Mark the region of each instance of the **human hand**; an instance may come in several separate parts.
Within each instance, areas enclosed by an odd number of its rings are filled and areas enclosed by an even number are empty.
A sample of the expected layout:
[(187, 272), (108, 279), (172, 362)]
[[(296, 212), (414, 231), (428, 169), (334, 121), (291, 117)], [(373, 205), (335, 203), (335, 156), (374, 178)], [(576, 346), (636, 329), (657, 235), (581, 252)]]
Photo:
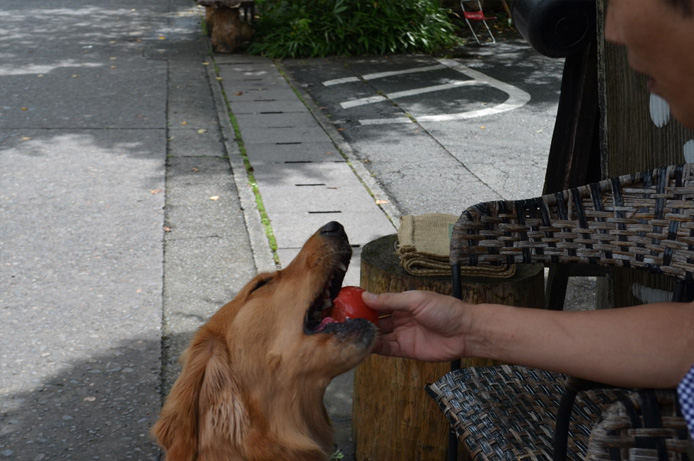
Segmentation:
[(374, 347), (374, 353), (391, 356), (404, 357), (425, 361), (448, 361), (464, 357), (465, 306), (461, 301), (453, 297), (425, 291), (409, 291), (401, 293), (389, 293), (377, 295), (366, 292), (362, 295), (364, 302), (381, 315), (391, 314), (390, 317), (381, 318), (378, 325), (381, 332)]

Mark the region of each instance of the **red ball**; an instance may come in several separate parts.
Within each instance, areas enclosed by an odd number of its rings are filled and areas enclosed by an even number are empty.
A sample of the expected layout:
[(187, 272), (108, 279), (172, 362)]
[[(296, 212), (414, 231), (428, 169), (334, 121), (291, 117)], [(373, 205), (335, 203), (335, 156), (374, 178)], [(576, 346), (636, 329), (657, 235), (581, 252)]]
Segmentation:
[(361, 295), (365, 290), (359, 287), (353, 286), (346, 286), (341, 289), (334, 301), (334, 307), (332, 311), (332, 318), (338, 322), (343, 322), (349, 319), (353, 319), (360, 318), (368, 320), (376, 325), (379, 317), (377, 312), (367, 306), (363, 301)]

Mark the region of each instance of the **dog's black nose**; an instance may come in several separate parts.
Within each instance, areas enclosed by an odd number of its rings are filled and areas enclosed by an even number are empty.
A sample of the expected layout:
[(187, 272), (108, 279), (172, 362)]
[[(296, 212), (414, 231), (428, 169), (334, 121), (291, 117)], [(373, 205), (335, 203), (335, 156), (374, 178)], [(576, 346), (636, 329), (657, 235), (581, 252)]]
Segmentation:
[(340, 234), (344, 234), (344, 227), (340, 223), (335, 221), (331, 221), (319, 229), (320, 234), (328, 235), (332, 234), (335, 235)]

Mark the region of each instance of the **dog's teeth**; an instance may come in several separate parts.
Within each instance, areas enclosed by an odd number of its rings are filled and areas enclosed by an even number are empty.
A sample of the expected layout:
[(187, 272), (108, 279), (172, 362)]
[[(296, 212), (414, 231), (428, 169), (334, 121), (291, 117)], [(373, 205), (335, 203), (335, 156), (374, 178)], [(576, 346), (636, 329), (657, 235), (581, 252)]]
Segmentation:
[(342, 263), (338, 263), (338, 269), (339, 269), (345, 272), (347, 271), (347, 269), (346, 265)]
[(328, 297), (324, 299), (323, 304), (323, 310), (327, 309), (327, 308), (331, 307), (332, 303), (332, 302), (329, 297)]

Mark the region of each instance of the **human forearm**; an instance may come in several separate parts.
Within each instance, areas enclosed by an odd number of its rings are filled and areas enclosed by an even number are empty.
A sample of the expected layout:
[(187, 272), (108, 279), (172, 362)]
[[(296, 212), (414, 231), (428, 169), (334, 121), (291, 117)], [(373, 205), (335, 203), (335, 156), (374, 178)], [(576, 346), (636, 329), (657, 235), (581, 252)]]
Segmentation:
[(469, 330), (465, 338), (466, 355), (492, 358), (507, 362), (557, 371), (579, 377), (616, 385), (646, 387), (674, 387), (694, 361), (694, 305), (666, 303), (627, 308), (581, 312), (567, 312), (517, 308), (497, 305), (485, 305), (469, 306)]

